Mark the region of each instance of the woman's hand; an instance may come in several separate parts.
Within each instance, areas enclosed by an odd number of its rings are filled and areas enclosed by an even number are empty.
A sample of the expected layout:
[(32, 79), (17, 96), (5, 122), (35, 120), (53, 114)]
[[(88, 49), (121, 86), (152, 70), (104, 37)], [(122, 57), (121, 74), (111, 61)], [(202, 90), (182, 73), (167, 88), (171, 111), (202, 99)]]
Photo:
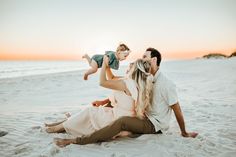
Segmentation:
[(94, 107), (98, 107), (104, 105), (104, 101), (95, 101), (93, 102), (92, 103), (92, 104)]
[(105, 55), (104, 54), (103, 61), (100, 73), (100, 86), (103, 86), (107, 81), (106, 75), (106, 71), (108, 64), (108, 57)]
[(110, 102), (110, 100), (108, 99), (104, 99), (106, 100), (100, 100), (102, 101), (97, 100), (93, 102), (92, 103), (93, 106), (97, 107), (102, 106)]
[(104, 63), (107, 68), (109, 64), (109, 56), (108, 58), (105, 54), (103, 58), (103, 63)]

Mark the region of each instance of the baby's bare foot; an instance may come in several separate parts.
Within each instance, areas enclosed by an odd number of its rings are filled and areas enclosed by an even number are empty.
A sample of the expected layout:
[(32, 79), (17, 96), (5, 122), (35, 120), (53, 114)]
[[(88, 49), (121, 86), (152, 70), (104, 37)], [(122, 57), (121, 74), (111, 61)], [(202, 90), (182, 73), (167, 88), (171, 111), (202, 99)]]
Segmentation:
[(85, 73), (84, 76), (84, 80), (88, 80), (88, 74)]
[(89, 57), (88, 54), (85, 54), (81, 57), (84, 58), (88, 58)]

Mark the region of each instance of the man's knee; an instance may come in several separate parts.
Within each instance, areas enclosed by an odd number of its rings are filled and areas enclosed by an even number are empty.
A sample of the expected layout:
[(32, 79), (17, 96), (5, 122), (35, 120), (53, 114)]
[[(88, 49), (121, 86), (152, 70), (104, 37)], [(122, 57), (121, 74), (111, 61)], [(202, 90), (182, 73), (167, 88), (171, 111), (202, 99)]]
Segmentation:
[(118, 127), (120, 127), (118, 128), (122, 131), (126, 131), (129, 120), (129, 119), (132, 117), (124, 116), (119, 118), (113, 123)]

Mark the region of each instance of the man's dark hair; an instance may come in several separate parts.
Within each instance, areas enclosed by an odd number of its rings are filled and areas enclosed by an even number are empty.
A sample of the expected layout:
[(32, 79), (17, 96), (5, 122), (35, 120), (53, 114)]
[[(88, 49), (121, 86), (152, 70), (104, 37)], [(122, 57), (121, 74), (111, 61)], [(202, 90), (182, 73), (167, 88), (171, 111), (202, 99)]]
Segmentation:
[(162, 58), (160, 52), (154, 48), (147, 48), (146, 51), (150, 51), (151, 53), (151, 58), (156, 57), (157, 59), (157, 66), (160, 66), (161, 60)]

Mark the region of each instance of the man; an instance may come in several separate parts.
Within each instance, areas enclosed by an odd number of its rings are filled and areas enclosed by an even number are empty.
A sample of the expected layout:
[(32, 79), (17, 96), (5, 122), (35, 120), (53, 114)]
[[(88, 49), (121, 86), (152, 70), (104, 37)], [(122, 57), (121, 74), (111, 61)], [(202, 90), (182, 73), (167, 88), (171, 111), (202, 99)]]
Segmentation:
[[(182, 112), (179, 104), (176, 90), (176, 86), (169, 80), (160, 72), (159, 68), (161, 61), (161, 55), (156, 49), (152, 48), (148, 48), (144, 54), (143, 59), (151, 61), (151, 74), (153, 74), (154, 78), (153, 94), (152, 109), (149, 113), (146, 114), (147, 118), (141, 120), (135, 117), (122, 117), (115, 121), (111, 124), (87, 136), (79, 137), (72, 139), (61, 139), (57, 138), (54, 140), (57, 145), (61, 147), (71, 144), (78, 144), (82, 145), (92, 143), (107, 141), (111, 139), (118, 134), (123, 131), (127, 131), (131, 132), (135, 134), (149, 134), (164, 133), (168, 130), (171, 117), (172, 111), (173, 110), (181, 131), (181, 135), (184, 137), (192, 137), (194, 138), (199, 134), (194, 132), (187, 132), (185, 129), (185, 124)], [(107, 72), (108, 78), (113, 79), (117, 79), (109, 70)]]

